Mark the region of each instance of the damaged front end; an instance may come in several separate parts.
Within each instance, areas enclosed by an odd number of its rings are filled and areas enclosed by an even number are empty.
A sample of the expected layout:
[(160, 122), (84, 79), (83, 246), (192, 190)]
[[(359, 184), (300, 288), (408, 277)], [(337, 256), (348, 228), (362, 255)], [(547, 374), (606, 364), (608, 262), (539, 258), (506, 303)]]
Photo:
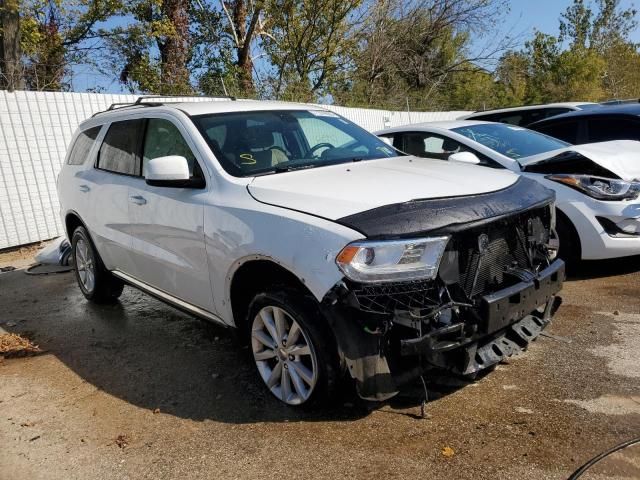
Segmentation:
[[(421, 375), (430, 367), (443, 368), (462, 375), (473, 374), (525, 349), (549, 323), (561, 301), (556, 295), (561, 288), (564, 277), (564, 262), (554, 259), (553, 234), (553, 194), (536, 182), (522, 178), (504, 191), (470, 197), (416, 201), (375, 212), (367, 212), (360, 218), (342, 219), (346, 225), (357, 226), (367, 235), (366, 225), (376, 225), (375, 237), (393, 236), (398, 238), (446, 236), (447, 241), (435, 273), (429, 278), (406, 281), (362, 282), (346, 277), (326, 295), (321, 305), (334, 331), (347, 366), (362, 398), (383, 400), (396, 394), (399, 387)], [(401, 217), (411, 212), (411, 228)], [(370, 221), (376, 216), (380, 217), (380, 223)]]

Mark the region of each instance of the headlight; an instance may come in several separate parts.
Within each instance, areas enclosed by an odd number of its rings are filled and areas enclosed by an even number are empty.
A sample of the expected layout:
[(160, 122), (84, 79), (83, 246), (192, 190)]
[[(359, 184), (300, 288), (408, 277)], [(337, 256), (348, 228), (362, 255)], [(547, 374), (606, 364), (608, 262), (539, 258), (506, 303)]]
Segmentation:
[(428, 238), (386, 241), (360, 241), (349, 244), (336, 256), (336, 262), (341, 271), (351, 280), (366, 283), (431, 279), (435, 278), (438, 270), (439, 264), (449, 238), (448, 236)]
[(640, 182), (629, 182), (622, 180), (583, 175), (555, 174), (546, 176), (547, 179), (564, 184), (582, 192), (593, 198), (601, 200), (614, 200), (633, 199), (637, 197), (640, 192)]

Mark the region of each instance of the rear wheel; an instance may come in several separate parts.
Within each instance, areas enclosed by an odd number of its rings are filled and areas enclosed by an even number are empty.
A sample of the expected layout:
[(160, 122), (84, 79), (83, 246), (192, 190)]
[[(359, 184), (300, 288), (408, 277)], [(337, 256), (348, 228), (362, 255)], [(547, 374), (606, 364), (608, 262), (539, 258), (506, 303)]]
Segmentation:
[(281, 291), (260, 293), (255, 296), (249, 308), (248, 320), (251, 349), (258, 373), (268, 390), (277, 398), (284, 403), (291, 406), (314, 405), (326, 401), (333, 393), (339, 381), (339, 362), (335, 339), (321, 315), (316, 301), (303, 293), (285, 288)]
[(98, 303), (107, 303), (115, 301), (121, 294), (124, 286), (123, 282), (113, 276), (104, 266), (85, 228), (81, 226), (74, 231), (72, 238), (72, 249), (75, 266), (75, 273), (78, 284), (85, 297), (89, 300)]

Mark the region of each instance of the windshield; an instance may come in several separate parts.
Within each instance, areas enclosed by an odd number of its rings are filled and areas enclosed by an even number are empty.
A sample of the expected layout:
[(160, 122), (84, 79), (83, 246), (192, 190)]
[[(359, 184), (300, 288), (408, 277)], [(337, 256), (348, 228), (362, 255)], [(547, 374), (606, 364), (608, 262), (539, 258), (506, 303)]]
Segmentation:
[(520, 127), (498, 123), (487, 123), (455, 128), (452, 130), (514, 160), (567, 147), (571, 145), (570, 144), (543, 134)]
[(357, 161), (399, 156), (403, 154), (368, 132), (332, 112), (321, 110), (272, 110), (200, 115), (193, 117), (194, 122), (208, 142), (224, 169), (230, 174), (241, 177), (289, 171), (297, 169)]

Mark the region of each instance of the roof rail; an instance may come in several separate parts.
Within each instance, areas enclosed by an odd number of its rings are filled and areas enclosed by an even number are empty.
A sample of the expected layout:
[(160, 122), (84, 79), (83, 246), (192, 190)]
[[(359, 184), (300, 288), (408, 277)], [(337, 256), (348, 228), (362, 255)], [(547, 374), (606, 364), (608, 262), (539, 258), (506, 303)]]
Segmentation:
[[(228, 99), (234, 101), (238, 99), (233, 96), (212, 96), (190, 95), (141, 95), (133, 102), (119, 102), (111, 104), (106, 110), (97, 112), (91, 116), (92, 118), (100, 114), (118, 109), (139, 106), (147, 106), (149, 107), (162, 105), (166, 103), (179, 102), (184, 98), (200, 98), (204, 99), (209, 98), (214, 99)], [(154, 99), (171, 99), (168, 101), (146, 101)]]
[[(204, 99), (208, 98), (215, 99), (226, 99), (234, 101), (238, 99), (233, 96), (220, 96), (186, 95), (144, 95), (139, 97), (134, 103), (134, 105), (139, 105), (144, 104), (146, 100), (155, 99), (175, 99), (172, 101), (179, 101), (183, 98), (200, 98)], [(169, 102), (149, 102), (152, 103), (171, 103)]]

